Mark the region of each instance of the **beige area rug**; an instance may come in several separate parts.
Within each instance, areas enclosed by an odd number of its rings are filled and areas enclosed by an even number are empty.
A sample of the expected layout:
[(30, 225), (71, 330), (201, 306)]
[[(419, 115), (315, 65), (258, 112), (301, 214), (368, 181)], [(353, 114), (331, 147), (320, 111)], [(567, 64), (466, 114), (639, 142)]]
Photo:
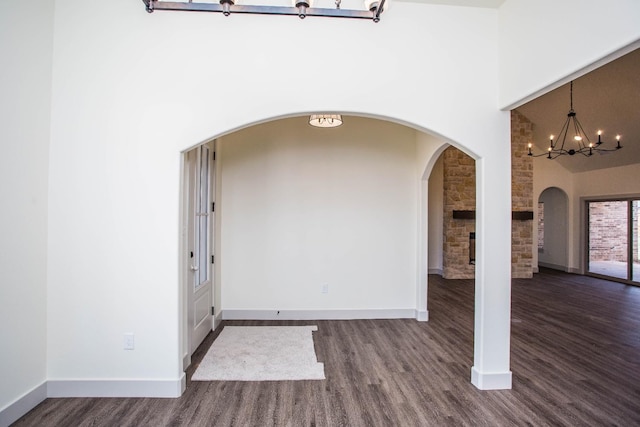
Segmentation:
[(191, 379), (195, 381), (263, 381), (286, 380), (318, 380), (325, 379), (323, 362), (318, 364), (313, 343), (312, 331), (317, 331), (317, 326), (226, 326), (215, 340), (193, 375)]

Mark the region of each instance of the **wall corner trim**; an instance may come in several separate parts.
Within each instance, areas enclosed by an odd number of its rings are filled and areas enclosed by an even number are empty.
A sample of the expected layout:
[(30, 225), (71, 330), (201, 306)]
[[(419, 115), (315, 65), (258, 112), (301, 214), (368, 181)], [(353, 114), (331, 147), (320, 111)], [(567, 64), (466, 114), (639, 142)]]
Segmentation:
[(0, 427), (5, 427), (10, 425), (26, 414), (47, 398), (47, 383), (45, 380), (44, 382), (30, 390), (0, 410)]
[(415, 317), (417, 321), (423, 322), (427, 322), (429, 319), (429, 314), (428, 310), (420, 311), (421, 310), (416, 310), (416, 315)]
[(219, 312), (214, 317), (214, 326), (213, 331), (217, 330), (220, 326), (223, 319), (223, 312), (221, 311)]
[(512, 388), (512, 375), (511, 371), (501, 372), (492, 372), (486, 373), (480, 372), (474, 365), (471, 370), (471, 383), (479, 389), (482, 390), (503, 390)]
[(191, 364), (191, 356), (188, 352), (183, 356), (182, 361), (182, 370), (183, 372), (186, 371)]

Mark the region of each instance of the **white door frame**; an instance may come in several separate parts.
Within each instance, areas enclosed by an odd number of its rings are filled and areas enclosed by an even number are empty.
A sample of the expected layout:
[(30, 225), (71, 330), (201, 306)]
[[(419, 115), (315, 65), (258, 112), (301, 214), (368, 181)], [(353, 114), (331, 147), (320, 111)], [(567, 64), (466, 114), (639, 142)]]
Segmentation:
[[(215, 198), (215, 140), (204, 144), (182, 153), (181, 217), (181, 252), (180, 256), (181, 298), (180, 307), (183, 337), (182, 342), (182, 369), (185, 370), (191, 364), (191, 355), (206, 335), (215, 326), (212, 311), (214, 304), (214, 275), (213, 254), (215, 246), (215, 223), (213, 210)], [(208, 193), (204, 205), (205, 211), (199, 212), (196, 206), (197, 193), (200, 189), (200, 164), (203, 147), (208, 147)], [(206, 253), (200, 257), (198, 234), (196, 230), (199, 220), (202, 216), (207, 218), (207, 234)], [(202, 268), (206, 269), (207, 280), (194, 291), (195, 282)], [(198, 337), (194, 337), (194, 323), (201, 325)], [(198, 320), (193, 319), (198, 314)], [(193, 342), (197, 339), (198, 343)]]

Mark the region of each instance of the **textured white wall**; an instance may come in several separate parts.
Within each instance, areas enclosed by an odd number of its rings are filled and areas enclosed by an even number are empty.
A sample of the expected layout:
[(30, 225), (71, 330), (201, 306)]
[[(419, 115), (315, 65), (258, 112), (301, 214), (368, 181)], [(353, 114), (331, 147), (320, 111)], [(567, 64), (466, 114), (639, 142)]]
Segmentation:
[[(341, 309), (415, 309), (417, 193), (418, 177), (416, 165), (415, 133), (413, 129), (387, 122), (346, 116), (342, 127), (331, 129), (319, 129), (309, 126), (305, 116), (252, 127), (220, 139), (224, 156), (222, 163), (222, 310), (318, 310)], [(322, 283), (328, 283), (329, 293), (321, 294)]]
[[(49, 374), (52, 379), (103, 378), (178, 378), (180, 374), (178, 311), (178, 262), (180, 150), (240, 127), (273, 118), (326, 109), (389, 118), (434, 131), (481, 156), (508, 142), (508, 116), (496, 110), (497, 75), (497, 12), (485, 9), (397, 4), (387, 18), (379, 23), (355, 21), (239, 15), (231, 19), (215, 14), (145, 12), (142, 3), (118, 0), (97, 14), (94, 6), (79, 0), (57, 1), (50, 175), (49, 292)], [(487, 204), (497, 222), (489, 227), (504, 228), (507, 244), (499, 246), (487, 260), (488, 282), (508, 283), (508, 274), (499, 267), (508, 256), (509, 231), (499, 217), (508, 215), (508, 169), (487, 168), (485, 185), (494, 189), (497, 203)], [(122, 333), (136, 333), (136, 351), (122, 351)], [(335, 51), (309, 48), (325, 42), (340, 47)], [(508, 159), (492, 156), (488, 163), (508, 164)], [(459, 126), (459, 115), (465, 115), (466, 126)]]
[(633, 49), (640, 46), (640, 3), (636, 0), (534, 0), (507, 0), (500, 8), (500, 106), (504, 108), (517, 106), (567, 82)]
[[(20, 396), (34, 389), (46, 380), (46, 294), (47, 230), (47, 186), (50, 118), (53, 17), (53, 2), (45, 0), (26, 2), (0, 2), (0, 94), (0, 142), (2, 151), (0, 157), (0, 279), (0, 411)], [(0, 412), (0, 425), (4, 424), (10, 414)]]

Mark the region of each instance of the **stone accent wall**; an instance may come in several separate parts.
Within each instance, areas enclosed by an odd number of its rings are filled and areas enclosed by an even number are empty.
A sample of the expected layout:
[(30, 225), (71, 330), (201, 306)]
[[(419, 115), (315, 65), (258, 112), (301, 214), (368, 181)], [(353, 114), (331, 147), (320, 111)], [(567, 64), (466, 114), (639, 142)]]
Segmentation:
[[(512, 188), (512, 210), (516, 212), (521, 211), (534, 211), (533, 196), (533, 159), (528, 154), (527, 144), (533, 140), (533, 123), (514, 109), (511, 113), (511, 142), (512, 178), (511, 182)], [(534, 223), (531, 219), (526, 221), (518, 220), (512, 220), (512, 278), (531, 278), (533, 274), (532, 262), (533, 256), (533, 243)]]
[[(451, 146), (443, 154), (444, 189), (443, 236), (443, 277), (449, 279), (475, 278), (475, 266), (469, 264), (469, 232), (475, 232), (475, 219), (453, 219), (453, 210), (476, 211), (475, 188), (475, 160), (461, 151)], [(511, 119), (512, 139), (511, 143), (512, 159), (512, 211), (533, 211), (533, 159), (527, 155), (527, 144), (533, 138), (533, 127), (531, 122), (518, 112), (513, 111)], [(513, 220), (512, 225), (512, 278), (531, 278), (533, 274), (532, 262), (533, 256), (533, 242), (534, 224), (532, 220)]]
[(469, 233), (475, 231), (475, 219), (453, 219), (453, 210), (466, 210), (475, 211), (476, 207), (475, 190), (475, 177), (476, 171), (474, 159), (454, 147), (449, 147), (443, 153), (444, 196), (443, 237), (443, 277), (449, 279), (475, 278), (475, 267), (469, 263)]

